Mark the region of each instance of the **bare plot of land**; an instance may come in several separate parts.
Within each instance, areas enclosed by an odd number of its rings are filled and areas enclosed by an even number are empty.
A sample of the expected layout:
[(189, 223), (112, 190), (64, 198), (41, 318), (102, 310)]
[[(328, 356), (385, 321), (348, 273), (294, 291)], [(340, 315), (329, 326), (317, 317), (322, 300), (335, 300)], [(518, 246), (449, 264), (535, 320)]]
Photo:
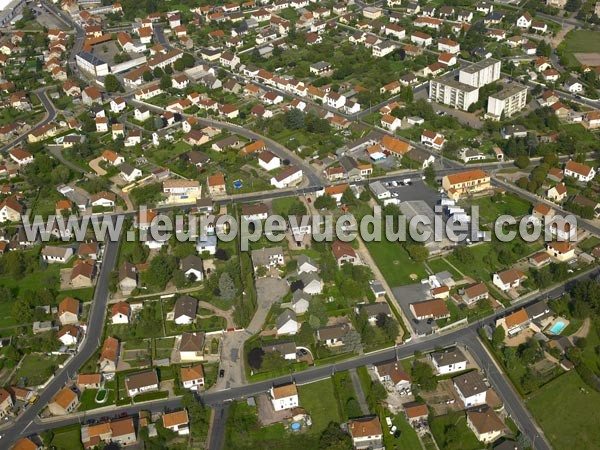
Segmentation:
[(583, 65), (585, 65), (593, 67), (600, 66), (600, 52), (593, 52), (589, 53), (574, 53), (574, 57)]

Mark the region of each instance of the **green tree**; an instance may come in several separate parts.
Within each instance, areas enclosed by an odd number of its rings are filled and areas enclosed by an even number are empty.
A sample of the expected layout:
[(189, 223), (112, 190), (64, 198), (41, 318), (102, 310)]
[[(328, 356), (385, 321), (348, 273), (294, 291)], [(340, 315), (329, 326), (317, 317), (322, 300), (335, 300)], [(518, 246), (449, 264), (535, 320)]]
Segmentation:
[(429, 256), (429, 250), (422, 244), (408, 244), (406, 249), (410, 256), (413, 260), (418, 262), (425, 261)]
[(150, 266), (147, 272), (147, 282), (152, 286), (162, 290), (166, 287), (166, 285), (171, 278), (176, 267), (176, 263), (175, 258), (164, 253), (160, 253), (150, 260)]
[(425, 363), (419, 361), (415, 361), (411, 369), (412, 376), (414, 381), (422, 390), (427, 391), (433, 391), (437, 386), (438, 381), (435, 375), (431, 366)]
[(435, 179), (436, 173), (432, 163), (426, 167), (424, 171), (425, 181), (430, 185), (434, 185), (435, 183)]
[(515, 160), (515, 164), (518, 168), (523, 169), (527, 168), (530, 164), (530, 162), (529, 158), (525, 155), (519, 155)]
[(342, 196), (341, 201), (344, 205), (355, 205), (356, 203), (356, 198), (353, 192), (350, 188), (348, 188), (343, 192)]
[(111, 75), (113, 74), (108, 74), (105, 78), (105, 84), (104, 86), (107, 92), (111, 93), (114, 92), (119, 92), (123, 90), (123, 89), (120, 83), (116, 77), (117, 76)]
[(314, 204), (315, 208), (320, 209), (326, 209), (331, 210), (335, 209), (337, 205), (335, 199), (331, 196), (327, 194), (325, 194), (320, 196), (315, 200)]
[(495, 348), (499, 348), (503, 345), (506, 334), (504, 328), (501, 326), (497, 326), (494, 330), (492, 336), (492, 344)]
[(167, 90), (171, 88), (172, 86), (172, 80), (170, 76), (165, 74), (165, 75), (162, 76), (160, 80), (160, 88), (163, 90)]

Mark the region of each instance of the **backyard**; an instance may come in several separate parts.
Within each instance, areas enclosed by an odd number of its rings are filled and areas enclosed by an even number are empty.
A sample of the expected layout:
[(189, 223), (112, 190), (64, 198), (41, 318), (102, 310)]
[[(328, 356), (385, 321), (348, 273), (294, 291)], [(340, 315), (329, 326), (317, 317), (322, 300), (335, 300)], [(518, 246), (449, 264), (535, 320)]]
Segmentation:
[(461, 450), (480, 449), (482, 446), (477, 439), (471, 430), (467, 427), (466, 418), (463, 412), (459, 412), (442, 416), (435, 417), (430, 424), (431, 431), (434, 436), (439, 448), (446, 450)]
[(305, 385), (298, 386), (299, 402), (311, 416), (312, 424), (311, 433), (321, 434), (327, 427), (330, 422), (341, 422), (340, 414), (336, 397), (333, 383), (331, 379), (327, 379)]
[(65, 361), (67, 357), (66, 355), (54, 356), (47, 356), (46, 354), (32, 353), (25, 356), (19, 368), (13, 378), (15, 385), (21, 378), (25, 380), (25, 386), (36, 386), (44, 383), (55, 371), (58, 367), (59, 364)]
[(373, 259), (391, 287), (399, 286), (414, 283), (423, 278), (428, 274), (423, 263), (413, 261), (399, 242), (391, 242), (385, 239), (378, 242), (374, 241), (365, 243)]

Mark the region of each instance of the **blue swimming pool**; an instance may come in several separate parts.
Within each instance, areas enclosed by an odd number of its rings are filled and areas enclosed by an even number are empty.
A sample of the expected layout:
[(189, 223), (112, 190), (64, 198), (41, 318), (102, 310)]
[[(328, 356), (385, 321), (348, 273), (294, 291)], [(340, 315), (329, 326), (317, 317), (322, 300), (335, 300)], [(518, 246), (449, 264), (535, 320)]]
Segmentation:
[(235, 180), (233, 183), (234, 188), (239, 189), (241, 188), (243, 184), (241, 180)]
[(302, 425), (301, 424), (300, 422), (292, 422), (290, 425), (290, 429), (294, 431), (296, 431), (300, 430)]
[(565, 323), (561, 321), (557, 321), (557, 322), (553, 324), (550, 330), (550, 332), (556, 335), (560, 334), (562, 332), (566, 325)]

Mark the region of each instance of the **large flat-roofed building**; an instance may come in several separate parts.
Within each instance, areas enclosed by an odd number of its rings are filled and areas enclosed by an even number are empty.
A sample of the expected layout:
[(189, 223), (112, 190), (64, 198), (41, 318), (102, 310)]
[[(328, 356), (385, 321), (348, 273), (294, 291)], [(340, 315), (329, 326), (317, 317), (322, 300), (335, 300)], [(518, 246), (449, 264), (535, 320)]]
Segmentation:
[(443, 76), (430, 81), (429, 90), (429, 98), (437, 102), (463, 110), (467, 110), (471, 104), (476, 103), (479, 97), (479, 88), (469, 85), (456, 80), (451, 76)]
[(479, 88), (483, 86), (499, 80), (501, 73), (501, 65), (499, 60), (489, 58), (477, 62), (460, 70), (459, 73), (459, 81), (462, 83)]
[(107, 75), (110, 73), (108, 64), (104, 61), (98, 58), (89, 52), (85, 51), (82, 51), (76, 54), (76, 62), (78, 67), (82, 70), (98, 77)]
[(510, 117), (524, 108), (527, 103), (527, 87), (516, 83), (509, 83), (499, 92), (488, 97), (487, 117), (499, 121), (503, 114), (505, 117)]

